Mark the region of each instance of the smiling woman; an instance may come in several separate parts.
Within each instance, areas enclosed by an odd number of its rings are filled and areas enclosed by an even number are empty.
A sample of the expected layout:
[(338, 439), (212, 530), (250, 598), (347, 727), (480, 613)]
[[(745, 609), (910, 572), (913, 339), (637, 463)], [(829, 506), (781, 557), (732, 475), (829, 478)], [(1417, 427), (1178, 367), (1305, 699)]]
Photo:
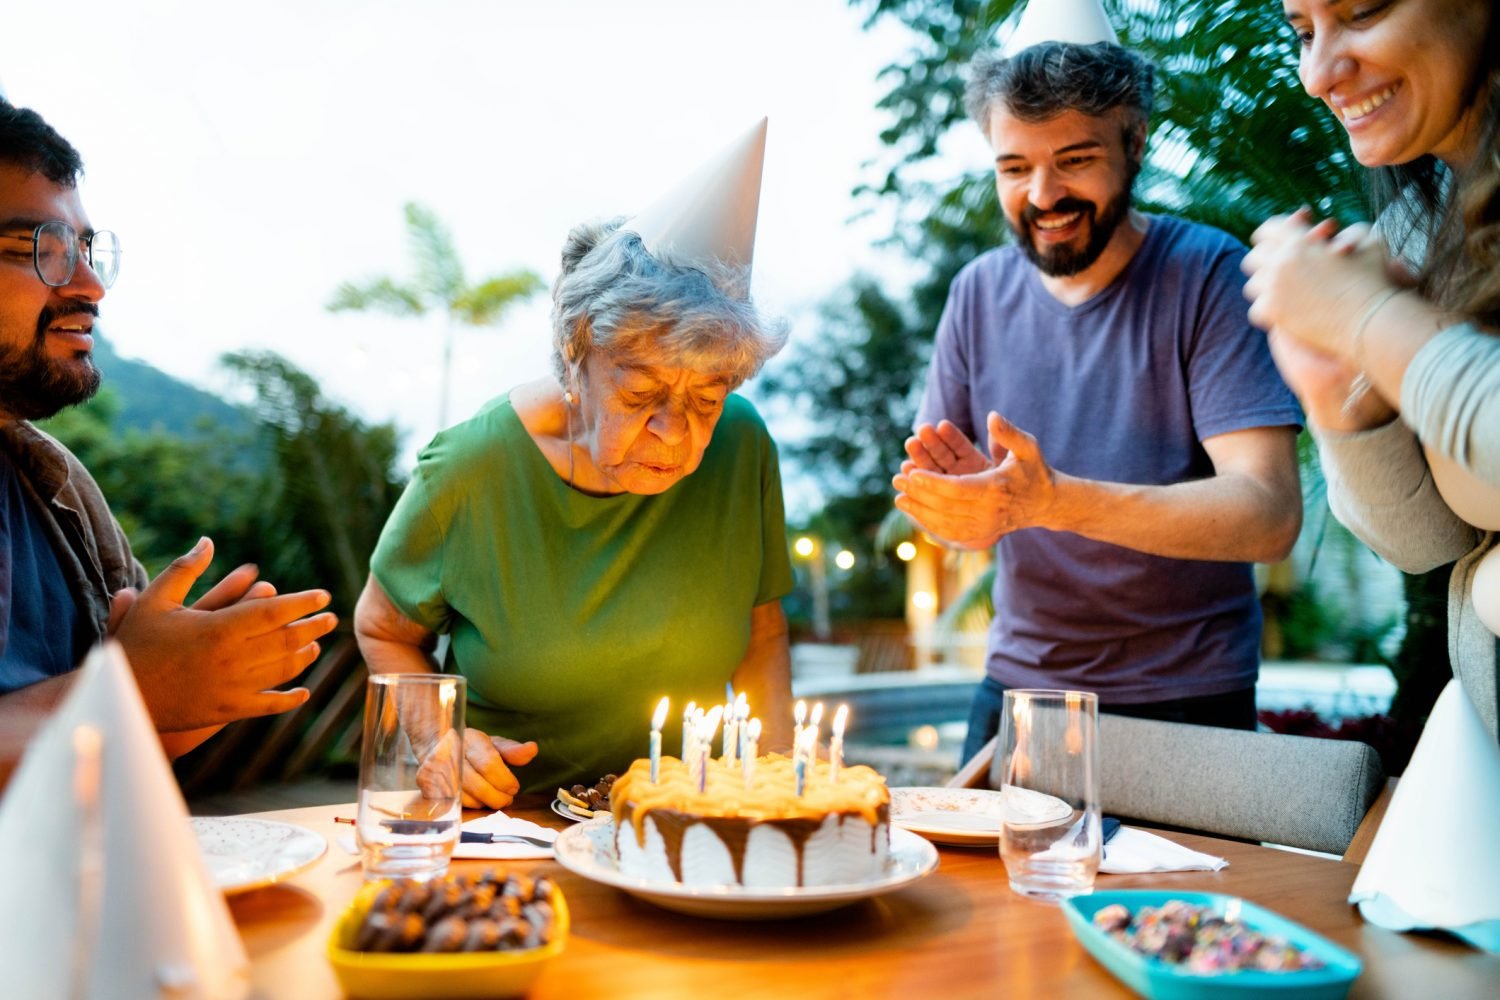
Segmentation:
[(1500, 734), (1500, 612), (1480, 611), (1500, 606), (1500, 342), (1500, 27), (1492, 0), (1284, 0), (1284, 11), (1300, 45), (1300, 76), (1307, 92), (1327, 105), (1347, 131), (1356, 158), (1376, 171), (1378, 225), (1340, 230), (1334, 220), (1315, 221), (1306, 210), (1262, 224), (1246, 264), (1252, 320), (1269, 331), (1276, 362), (1302, 401), (1319, 448), (1334, 513), (1377, 552), (1407, 572), (1424, 572), (1456, 559), (1449, 591), (1449, 652), (1456, 672), (1493, 734)]
[[(372, 557), (372, 573), (356, 613), (356, 634), (374, 672), (437, 669), (429, 654), (439, 633), (451, 636), (451, 669), (468, 678), (470, 734), (463, 785), (467, 804), (503, 808), (521, 788), (549, 788), (623, 772), (643, 752), (650, 707), (666, 694), (676, 702), (715, 703), (729, 681), (766, 715), (769, 746), (783, 745), (790, 694), (786, 626), (778, 601), (791, 587), (776, 449), (752, 405), (732, 393), (782, 345), (780, 332), (766, 328), (744, 293), (748, 267), (750, 245), (742, 223), (706, 255), (684, 253), (684, 240), (650, 246), (640, 219), (579, 226), (568, 236), (553, 294), (553, 377), (520, 385), (429, 444)], [(734, 204), (756, 204), (762, 131), (754, 151), (756, 188), (735, 191)], [(684, 199), (692, 226), (715, 214), (700, 197)]]

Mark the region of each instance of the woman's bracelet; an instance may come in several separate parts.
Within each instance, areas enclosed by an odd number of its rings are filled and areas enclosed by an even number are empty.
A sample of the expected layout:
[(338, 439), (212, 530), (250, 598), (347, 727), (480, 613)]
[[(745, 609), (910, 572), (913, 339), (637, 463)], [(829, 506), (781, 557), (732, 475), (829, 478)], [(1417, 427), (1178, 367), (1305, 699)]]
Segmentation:
[(1349, 341), (1350, 349), (1350, 361), (1361, 369), (1364, 367), (1361, 356), (1364, 336), (1370, 323), (1374, 317), (1391, 299), (1404, 290), (1400, 287), (1390, 287), (1378, 295), (1364, 311), (1354, 329)]
[(1341, 411), (1347, 416), (1351, 415), (1373, 386), (1364, 369), (1361, 356), (1364, 333), (1373, 317), (1396, 295), (1404, 290), (1399, 287), (1392, 287), (1378, 295), (1362, 314), (1350, 338), (1350, 361), (1359, 368), (1351, 382)]

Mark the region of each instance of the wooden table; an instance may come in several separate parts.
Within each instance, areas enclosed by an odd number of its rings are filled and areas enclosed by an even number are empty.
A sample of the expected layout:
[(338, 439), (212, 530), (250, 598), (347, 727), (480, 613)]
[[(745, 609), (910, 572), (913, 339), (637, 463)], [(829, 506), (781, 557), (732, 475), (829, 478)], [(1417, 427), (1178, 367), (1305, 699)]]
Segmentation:
[[(1132, 995), (1078, 945), (1058, 908), (1014, 895), (995, 849), (942, 848), (940, 869), (920, 882), (881, 897), (799, 920), (762, 923), (717, 921), (677, 915), (576, 876), (550, 861), (509, 862), (516, 870), (549, 874), (565, 893), (572, 913), (572, 932), (566, 952), (542, 974), (532, 997), (688, 997), (698, 1000), (735, 997), (1104, 997)], [(1100, 876), (1099, 888), (1176, 888), (1237, 894), (1283, 914), (1360, 954), (1366, 964), (1351, 997), (1494, 997), (1500, 994), (1500, 956), (1486, 955), (1443, 937), (1392, 933), (1365, 923), (1345, 901), (1358, 868), (1338, 861), (1198, 836), (1171, 834), (1174, 841), (1230, 860), (1224, 871), (1141, 876)], [(333, 923), (362, 883), (358, 860), (338, 846), (335, 839), (352, 828), (333, 823), (334, 815), (353, 816), (350, 805), (285, 810), (257, 816), (307, 826), (329, 839), (329, 852), (314, 866), (283, 884), (231, 898), (231, 909), (251, 958), (255, 996), (315, 999), (342, 995), (323, 953)], [(510, 812), (556, 828), (565, 823), (534, 802)], [(456, 870), (508, 864), (460, 861)]]

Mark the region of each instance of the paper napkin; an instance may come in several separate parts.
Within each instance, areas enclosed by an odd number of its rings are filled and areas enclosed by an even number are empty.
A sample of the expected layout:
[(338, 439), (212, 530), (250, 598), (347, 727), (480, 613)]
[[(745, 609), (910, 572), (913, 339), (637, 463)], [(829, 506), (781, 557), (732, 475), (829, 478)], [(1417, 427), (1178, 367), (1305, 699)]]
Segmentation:
[(1189, 849), (1167, 839), (1145, 831), (1129, 827), (1121, 827), (1104, 847), (1104, 855), (1099, 870), (1102, 874), (1130, 874), (1183, 871), (1217, 871), (1229, 865), (1225, 859)]
[[(554, 852), (549, 848), (541, 848), (523, 843), (508, 843), (488, 844), (460, 842), (455, 848), (453, 858), (458, 859), (520, 860), (552, 858)], [(487, 816), (480, 817), (462, 824), (461, 830), (493, 834), (514, 834), (540, 838), (552, 842), (557, 837), (557, 831), (497, 811)], [(358, 854), (355, 836), (351, 833), (338, 837), (339, 845), (349, 854)]]
[[(558, 832), (526, 820), (508, 816), (501, 810), (488, 815), (463, 823), (462, 830), (492, 834), (514, 834), (540, 838), (553, 842)], [(553, 856), (553, 850), (520, 843), (481, 844), (473, 843), (460, 843), (455, 850), (455, 858), (475, 858), (508, 860), (549, 858)]]
[(1493, 844), (1500, 825), (1500, 748), (1489, 735), (1460, 682), (1451, 680), (1434, 706), (1408, 767), (1401, 778), (1349, 897), (1369, 922), (1393, 930), (1441, 928), (1488, 952), (1500, 952), (1500, 855)]

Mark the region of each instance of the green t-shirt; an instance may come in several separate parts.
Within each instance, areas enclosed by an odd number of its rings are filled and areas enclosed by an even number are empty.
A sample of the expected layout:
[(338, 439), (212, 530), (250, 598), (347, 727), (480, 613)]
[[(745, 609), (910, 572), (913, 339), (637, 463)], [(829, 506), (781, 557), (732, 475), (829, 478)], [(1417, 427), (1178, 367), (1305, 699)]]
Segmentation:
[(492, 734), (540, 744), (537, 759), (517, 772), (525, 790), (545, 789), (619, 772), (647, 751), (651, 715), (663, 694), (672, 697), (673, 717), (664, 731), (663, 753), (680, 751), (680, 710), (690, 698), (705, 706), (723, 702), (728, 682), (748, 647), (752, 607), (783, 597), (792, 587), (776, 448), (754, 406), (731, 394), (698, 469), (662, 494), (596, 497), (577, 492), (556, 474), (525, 429), (506, 395), (490, 403), (473, 418), (439, 434), (420, 454), (416, 471), (383, 531), (372, 558), (372, 574), (398, 610), (423, 627), (452, 636), (448, 665), (468, 680), (467, 724)]

